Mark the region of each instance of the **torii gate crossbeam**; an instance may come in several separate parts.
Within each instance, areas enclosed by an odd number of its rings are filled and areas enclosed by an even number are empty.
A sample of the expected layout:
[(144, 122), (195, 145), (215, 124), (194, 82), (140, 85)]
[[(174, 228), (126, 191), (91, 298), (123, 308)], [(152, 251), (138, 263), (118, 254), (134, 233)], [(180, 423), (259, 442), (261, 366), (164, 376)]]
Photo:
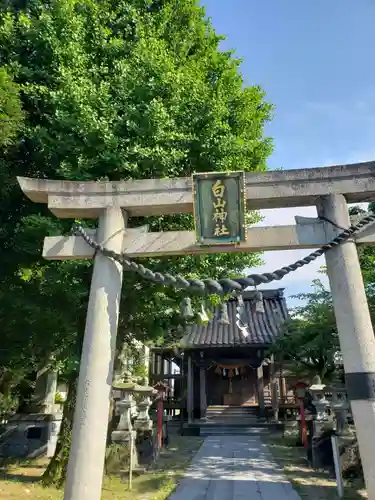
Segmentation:
[[(51, 211), (59, 217), (80, 218), (99, 218), (99, 226), (96, 234), (97, 240), (118, 254), (125, 250), (134, 256), (163, 255), (163, 247), (169, 255), (177, 254), (202, 253), (206, 251), (195, 244), (191, 233), (184, 231), (176, 236), (169, 233), (148, 233), (143, 229), (126, 229), (126, 215), (136, 216), (192, 212), (191, 179), (174, 179), (110, 182), (76, 182), (43, 180), (20, 178), (19, 183), (26, 195), (35, 202), (48, 204)], [(95, 260), (85, 331), (65, 495), (65, 500), (100, 500), (110, 396), (122, 278), (121, 265), (97, 253)], [(241, 250), (254, 251), (265, 249), (312, 248), (328, 241), (350, 225), (347, 204), (369, 201), (375, 198), (375, 162), (332, 167), (246, 174), (246, 195), (250, 209), (278, 208), (316, 205), (319, 214), (334, 224), (300, 220), (296, 226), (286, 226), (282, 229), (274, 228), (252, 228)], [(327, 269), (331, 287), (346, 376), (348, 394), (353, 412), (369, 499), (375, 500), (375, 462), (372, 457), (375, 445), (375, 341), (354, 239), (326, 252)], [(44, 256), (49, 259), (76, 258), (92, 258), (93, 254), (86, 244), (75, 237), (45, 239)], [(373, 244), (375, 240), (373, 229), (369, 228), (358, 235), (357, 243)], [(216, 247), (208, 251), (228, 251), (228, 247)]]
[[(47, 203), (52, 213), (61, 218), (94, 218), (99, 217), (103, 209), (114, 203), (126, 209), (129, 216), (164, 215), (176, 213), (193, 213), (192, 182), (190, 178), (137, 180), (110, 182), (96, 182), (62, 181), (22, 178), (18, 178), (22, 191), (33, 201), (39, 203)], [(375, 161), (357, 164), (311, 169), (305, 169), (252, 173), (246, 173), (246, 187), (247, 209), (262, 209), (309, 206), (314, 206), (318, 197), (330, 194), (343, 194), (348, 203), (359, 203), (375, 199)]]

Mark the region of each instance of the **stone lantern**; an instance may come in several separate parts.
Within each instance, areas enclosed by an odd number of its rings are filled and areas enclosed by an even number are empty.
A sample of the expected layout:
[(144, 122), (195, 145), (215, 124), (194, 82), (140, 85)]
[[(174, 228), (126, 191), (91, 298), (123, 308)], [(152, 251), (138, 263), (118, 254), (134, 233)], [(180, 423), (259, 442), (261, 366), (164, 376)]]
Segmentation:
[(116, 413), (120, 415), (120, 419), (116, 430), (112, 432), (112, 440), (115, 442), (126, 442), (129, 440), (132, 429), (132, 413), (134, 413), (136, 403), (133, 397), (135, 386), (135, 384), (131, 382), (125, 382), (123, 383), (116, 383), (112, 388), (112, 396), (115, 401), (115, 407)]
[(329, 416), (327, 411), (330, 406), (330, 401), (326, 397), (327, 388), (325, 384), (317, 383), (313, 384), (309, 387), (309, 391), (312, 397), (312, 402), (316, 409), (316, 415), (314, 423), (314, 436), (319, 436), (330, 420)]
[(314, 384), (309, 387), (309, 391), (312, 396), (312, 402), (315, 407), (317, 411), (316, 416), (316, 420), (321, 421), (327, 421), (328, 419), (327, 409), (330, 404), (329, 400), (326, 398), (326, 394), (327, 388), (325, 384)]
[[(128, 373), (124, 378), (124, 382), (115, 382), (112, 388), (112, 395), (116, 402), (116, 409), (120, 415), (120, 419), (117, 428), (111, 433), (112, 442), (129, 446), (132, 451), (132, 460), (133, 468), (137, 469), (139, 465), (138, 454), (134, 444), (138, 433), (145, 431), (152, 432), (152, 422), (148, 413), (150, 405), (150, 397), (157, 392), (151, 387), (147, 387), (141, 386), (131, 381), (131, 377)], [(141, 394), (142, 399), (138, 406), (139, 411), (135, 421), (134, 430), (132, 423), (132, 416), (136, 407), (136, 402), (134, 397)]]
[(328, 389), (332, 396), (330, 406), (334, 413), (336, 422), (336, 428), (338, 433), (343, 433), (347, 428), (347, 416), (350, 409), (350, 404), (347, 395), (346, 389), (343, 384), (337, 385), (336, 384), (329, 387)]
[(145, 432), (152, 431), (153, 423), (151, 419), (149, 414), (149, 410), (151, 405), (151, 396), (155, 396), (157, 394), (157, 390), (152, 387), (148, 386), (137, 386), (134, 390), (134, 394), (140, 397), (141, 399), (138, 404), (138, 414), (134, 423), (134, 426), (137, 431), (141, 431)]

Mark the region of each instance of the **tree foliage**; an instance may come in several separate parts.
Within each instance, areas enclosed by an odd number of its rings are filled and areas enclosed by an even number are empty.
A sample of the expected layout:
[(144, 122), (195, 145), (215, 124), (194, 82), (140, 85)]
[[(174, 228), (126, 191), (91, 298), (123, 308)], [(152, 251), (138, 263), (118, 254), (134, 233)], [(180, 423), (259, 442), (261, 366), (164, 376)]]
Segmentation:
[[(23, 197), (16, 182), (16, 175), (75, 180), (165, 178), (190, 175), (194, 172), (241, 169), (247, 171), (264, 170), (272, 142), (263, 136), (263, 124), (271, 118), (272, 109), (259, 87), (246, 87), (239, 71), (240, 61), (230, 52), (219, 50), (220, 39), (195, 0), (6, 0), (0, 6), (0, 65), (10, 74), (19, 91), (25, 121), (18, 140), (0, 151), (0, 192), (2, 199), (0, 218), (0, 257), (4, 271), (0, 277), (0, 316), (6, 349), (0, 352), (0, 367), (11, 378), (20, 368), (21, 378), (52, 359), (62, 364), (79, 355), (91, 273), (91, 264), (78, 262), (44, 262), (41, 257), (43, 238), (48, 235), (65, 234), (71, 229), (72, 220), (55, 220), (44, 206), (31, 203)], [(125, 273), (118, 341), (129, 335), (144, 340), (162, 339), (166, 332), (178, 323), (177, 304), (181, 296), (173, 290), (140, 281), (137, 276)], [(151, 269), (193, 276), (220, 277), (230, 272), (235, 275), (260, 262), (255, 254), (222, 254), (203, 257), (194, 256), (146, 260)], [(128, 220), (131, 226), (147, 223), (152, 230), (193, 229), (193, 220), (189, 214)], [(12, 379), (7, 385), (13, 387), (19, 381)]]
[(23, 122), (24, 116), (22, 109), (18, 86), (13, 82), (7, 71), (4, 67), (0, 67), (0, 149), (10, 145), (14, 140), (21, 128)]
[(309, 376), (319, 375), (322, 380), (330, 378), (336, 369), (335, 359), (337, 353), (340, 349), (337, 329), (334, 314), (331, 294), (319, 280), (314, 280), (312, 292), (298, 295), (295, 297), (303, 301), (303, 305), (296, 307), (292, 314), (291, 320), (285, 324), (283, 333), (276, 342), (272, 350), (279, 358), (289, 362), (295, 372)]
[[(245, 87), (238, 69), (240, 62), (229, 52), (219, 51), (220, 39), (194, 0), (154, 2), (146, 0), (121, 1), (59, 0), (44, 2), (34, 0), (27, 2), (7, 2), (1, 14), (0, 37), (0, 62), (13, 73), (15, 82), (19, 85), (26, 119), (21, 141), (9, 151), (3, 151), (1, 175), (7, 188), (4, 204), (1, 239), (4, 244), (1, 256), (9, 274), (3, 293), (12, 286), (12, 297), (27, 302), (2, 310), (6, 329), (48, 337), (61, 348), (55, 336), (70, 338), (82, 311), (80, 305), (86, 303), (90, 271), (85, 263), (44, 263), (39, 256), (44, 235), (64, 233), (71, 227), (71, 221), (55, 221), (42, 206), (33, 205), (23, 198), (15, 182), (15, 175), (84, 180), (97, 179), (110, 180), (191, 175), (195, 171), (242, 169), (249, 171), (263, 169), (271, 147), (270, 140), (263, 137), (263, 123), (270, 118), (272, 109), (264, 100), (264, 94), (259, 87)], [(141, 338), (161, 336), (168, 325), (176, 319), (176, 293), (148, 283), (139, 283), (137, 277), (125, 275), (123, 298), (126, 303), (120, 324), (123, 331), (138, 334)], [(156, 259), (146, 261), (155, 269), (191, 275), (222, 276), (230, 270), (235, 274), (259, 262), (257, 255), (221, 255), (216, 256)], [(193, 228), (192, 216), (154, 217), (145, 220), (153, 230)], [(25, 314), (14, 324), (14, 308), (25, 308)], [(37, 316), (43, 324), (43, 335), (35, 323)], [(141, 300), (131, 300), (136, 288)], [(137, 225), (145, 221), (130, 219), (130, 225)], [(49, 296), (48, 307), (45, 302), (43, 294)]]

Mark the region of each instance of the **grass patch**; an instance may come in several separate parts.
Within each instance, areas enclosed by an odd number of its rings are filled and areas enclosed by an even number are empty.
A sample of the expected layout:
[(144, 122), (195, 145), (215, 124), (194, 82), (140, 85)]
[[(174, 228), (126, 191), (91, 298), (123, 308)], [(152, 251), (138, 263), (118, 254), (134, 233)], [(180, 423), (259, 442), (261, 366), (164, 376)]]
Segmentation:
[[(170, 436), (170, 445), (161, 454), (158, 460), (147, 474), (133, 477), (133, 487), (131, 492), (128, 491), (127, 479), (113, 476), (104, 478), (102, 493), (102, 500), (166, 500), (176, 487), (185, 470), (202, 443), (202, 439), (192, 436)], [(57, 490), (53, 487), (45, 488), (40, 484), (40, 479), (49, 461), (44, 458), (30, 461), (9, 461), (0, 465), (0, 500), (63, 500), (63, 490)]]
[[(331, 477), (324, 471), (318, 471), (308, 466), (305, 449), (295, 446), (296, 441), (296, 437), (281, 437), (272, 435), (265, 438), (264, 442), (268, 445), (271, 452), (277, 462), (283, 467), (285, 475), (303, 500), (338, 500), (337, 489), (335, 479)], [(344, 500), (361, 500), (368, 497), (363, 490), (363, 485), (357, 485), (353, 483), (345, 483)]]

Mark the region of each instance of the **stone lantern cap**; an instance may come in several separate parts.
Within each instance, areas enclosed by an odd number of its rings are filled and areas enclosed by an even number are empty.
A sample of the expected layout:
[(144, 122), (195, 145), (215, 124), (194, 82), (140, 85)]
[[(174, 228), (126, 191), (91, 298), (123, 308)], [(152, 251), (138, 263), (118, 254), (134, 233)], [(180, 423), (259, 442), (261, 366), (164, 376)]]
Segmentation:
[(122, 383), (118, 382), (112, 385), (112, 394), (114, 399), (120, 399), (126, 394), (135, 394), (144, 395), (145, 397), (149, 397), (156, 394), (157, 390), (150, 386), (142, 386), (138, 384), (131, 382), (126, 382)]
[(333, 394), (346, 394), (347, 391), (345, 385), (341, 384), (340, 385), (334, 384), (335, 385), (330, 385), (326, 387), (326, 390)]
[(308, 389), (313, 399), (313, 403), (316, 404), (320, 401), (328, 404), (328, 400), (326, 398), (327, 386), (324, 384), (313, 384)]
[(321, 394), (324, 398), (324, 395), (327, 389), (327, 386), (324, 384), (312, 384), (308, 389), (313, 395), (317, 395)]
[(310, 391), (315, 392), (321, 392), (326, 390), (326, 385), (324, 384), (314, 384), (309, 387), (309, 389)]

